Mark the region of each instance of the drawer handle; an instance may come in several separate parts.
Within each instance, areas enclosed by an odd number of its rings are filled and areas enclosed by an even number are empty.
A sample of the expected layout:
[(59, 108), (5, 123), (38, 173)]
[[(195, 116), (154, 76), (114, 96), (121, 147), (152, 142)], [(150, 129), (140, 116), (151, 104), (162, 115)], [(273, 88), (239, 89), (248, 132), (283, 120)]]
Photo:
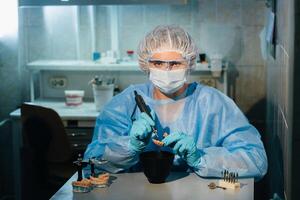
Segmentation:
[(79, 147), (85, 147), (87, 145), (81, 144), (76, 143), (71, 145), (73, 146), (71, 147), (76, 147), (74, 148)]
[(83, 133), (71, 133), (67, 135), (69, 136), (75, 137), (78, 136), (87, 136), (87, 133), (81, 132)]

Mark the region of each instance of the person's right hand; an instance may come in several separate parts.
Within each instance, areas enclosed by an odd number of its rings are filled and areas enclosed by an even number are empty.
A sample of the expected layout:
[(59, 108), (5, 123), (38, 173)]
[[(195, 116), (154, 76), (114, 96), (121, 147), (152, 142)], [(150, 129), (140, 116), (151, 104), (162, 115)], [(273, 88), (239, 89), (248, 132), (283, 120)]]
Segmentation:
[(135, 151), (136, 152), (142, 152), (149, 142), (152, 134), (152, 130), (151, 126), (154, 126), (155, 115), (153, 111), (151, 111), (151, 116), (153, 117), (153, 121), (146, 113), (142, 112), (138, 119), (134, 121), (130, 131), (130, 143), (129, 147), (130, 149)]

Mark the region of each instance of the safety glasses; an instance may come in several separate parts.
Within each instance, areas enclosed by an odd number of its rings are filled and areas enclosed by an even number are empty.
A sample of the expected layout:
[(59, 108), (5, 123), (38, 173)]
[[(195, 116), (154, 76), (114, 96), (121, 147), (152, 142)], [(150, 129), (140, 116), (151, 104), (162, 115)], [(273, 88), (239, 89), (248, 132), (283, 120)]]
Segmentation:
[(153, 59), (149, 59), (148, 62), (149, 67), (165, 70), (173, 70), (187, 68), (188, 64), (189, 63), (185, 60), (184, 59), (180, 60), (163, 60)]

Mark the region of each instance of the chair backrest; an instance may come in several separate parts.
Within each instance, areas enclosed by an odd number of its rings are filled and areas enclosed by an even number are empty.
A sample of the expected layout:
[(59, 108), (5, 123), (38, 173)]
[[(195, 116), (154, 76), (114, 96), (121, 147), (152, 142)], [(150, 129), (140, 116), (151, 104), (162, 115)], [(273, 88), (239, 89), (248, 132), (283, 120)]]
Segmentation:
[(64, 126), (58, 114), (52, 109), (30, 104), (22, 104), (21, 109), (22, 133), (24, 146), (27, 146), (35, 151), (40, 155), (47, 155), (47, 162), (65, 162), (71, 159), (71, 150), (70, 146)]

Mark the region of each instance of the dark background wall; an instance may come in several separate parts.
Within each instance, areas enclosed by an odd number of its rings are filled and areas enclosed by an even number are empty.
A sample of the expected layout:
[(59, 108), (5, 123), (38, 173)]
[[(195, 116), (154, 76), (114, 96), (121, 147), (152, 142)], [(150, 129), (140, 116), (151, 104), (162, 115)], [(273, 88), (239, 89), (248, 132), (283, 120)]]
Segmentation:
[(293, 148), (292, 159), (293, 164), (292, 167), (292, 177), (293, 175), (292, 184), (292, 199), (300, 199), (300, 195), (299, 190), (300, 186), (299, 182), (300, 174), (299, 170), (300, 168), (300, 136), (299, 132), (300, 124), (300, 92), (299, 94), (300, 88), (300, 77), (299, 79), (300, 71), (300, 56), (299, 58), (300, 52), (300, 47), (299, 49), (300, 41), (300, 2), (297, 0), (295, 2), (295, 40), (294, 47), (295, 45), (294, 52), (294, 67), (293, 78), (294, 82), (293, 87), (293, 91), (294, 95), (293, 102), (294, 107), (293, 108), (293, 140), (292, 144)]
[(297, 82), (293, 82), (294, 58), (294, 0), (277, 0), (275, 8), (276, 12), (276, 53), (275, 58), (269, 56), (266, 64), (267, 70), (267, 115), (266, 119), (267, 125), (267, 129), (264, 136), (264, 140), (266, 147), (268, 157), (269, 167), (268, 173), (265, 179), (267, 187), (268, 198), (271, 198), (275, 193), (283, 199), (295, 199), (292, 193), (296, 185), (292, 184), (292, 179), (295, 180), (294, 176), (292, 173), (292, 150), (291, 145), (293, 141), (292, 137), (293, 131), (294, 133), (292, 114), (293, 106), (293, 94), (297, 92), (291, 90), (296, 83)]

